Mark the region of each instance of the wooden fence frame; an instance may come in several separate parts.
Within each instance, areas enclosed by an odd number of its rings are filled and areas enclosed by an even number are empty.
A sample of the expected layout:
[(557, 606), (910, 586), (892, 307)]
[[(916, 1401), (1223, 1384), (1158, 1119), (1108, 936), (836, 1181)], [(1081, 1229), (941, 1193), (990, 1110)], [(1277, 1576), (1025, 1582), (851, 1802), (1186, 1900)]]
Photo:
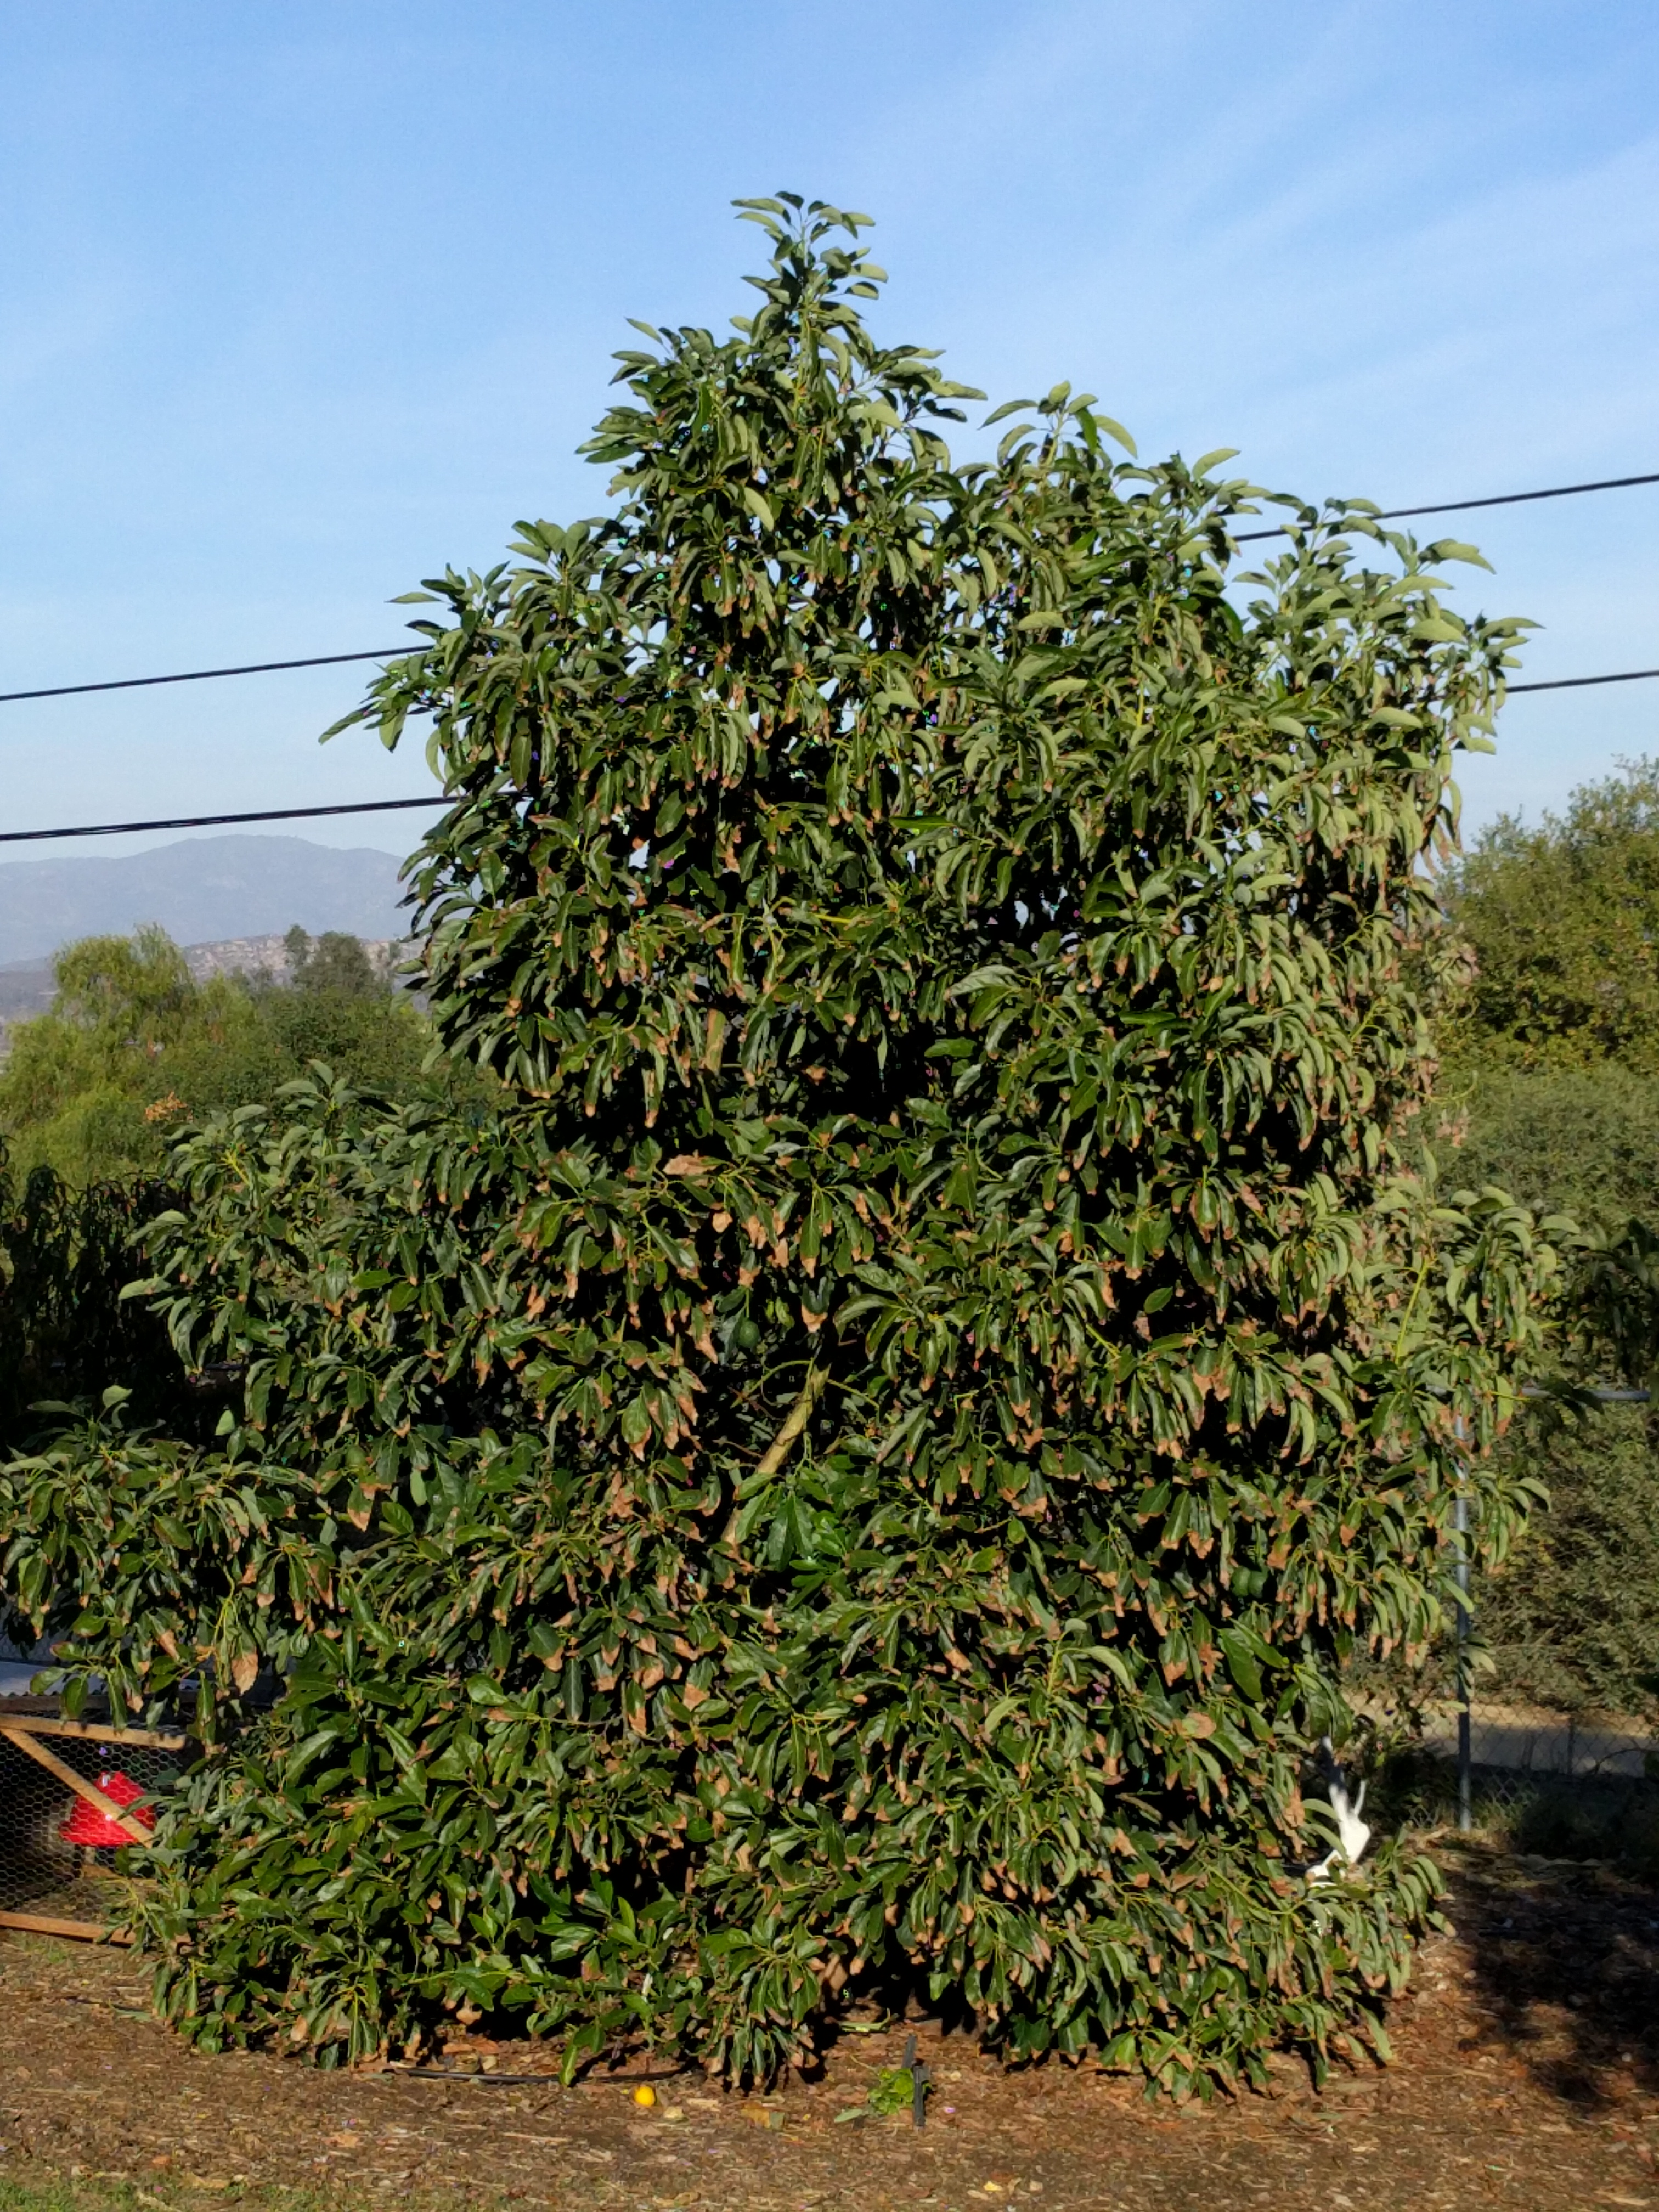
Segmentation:
[[(92, 1740), (100, 1744), (136, 1745), (163, 1750), (181, 1750), (188, 1741), (183, 1733), (123, 1728), (0, 1711), (0, 1736), (117, 1825), (131, 1841), (144, 1844), (151, 1839), (149, 1829), (50, 1748), (47, 1738)], [(123, 1930), (112, 1930), (97, 1923), (0, 1910), (0, 1927), (78, 1940), (125, 1944), (131, 1940)]]

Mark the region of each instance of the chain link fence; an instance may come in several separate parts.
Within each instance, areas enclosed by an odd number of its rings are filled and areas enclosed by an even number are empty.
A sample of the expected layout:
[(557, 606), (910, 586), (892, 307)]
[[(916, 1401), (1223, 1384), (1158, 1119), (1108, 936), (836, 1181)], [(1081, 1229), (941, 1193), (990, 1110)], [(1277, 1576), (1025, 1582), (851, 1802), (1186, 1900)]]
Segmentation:
[(1460, 1637), (1409, 1679), (1360, 1679), (1350, 1686), (1374, 1792), (1394, 1818), (1419, 1826), (1480, 1831), (1520, 1851), (1549, 1856), (1626, 1860), (1659, 1878), (1659, 1729), (1651, 1713), (1607, 1711), (1581, 1702), (1553, 1704), (1539, 1698), (1537, 1654), (1479, 1642), (1471, 1611)]
[(1468, 1796), (1504, 1808), (1514, 1807), (1541, 1785), (1559, 1788), (1653, 1784), (1659, 1766), (1659, 1738), (1640, 1717), (1587, 1715), (1475, 1696), (1468, 1704), (1467, 1765), (1462, 1749), (1464, 1710), (1453, 1699), (1426, 1711), (1418, 1741), (1424, 1753), (1450, 1769), (1462, 1799), (1466, 1771)]

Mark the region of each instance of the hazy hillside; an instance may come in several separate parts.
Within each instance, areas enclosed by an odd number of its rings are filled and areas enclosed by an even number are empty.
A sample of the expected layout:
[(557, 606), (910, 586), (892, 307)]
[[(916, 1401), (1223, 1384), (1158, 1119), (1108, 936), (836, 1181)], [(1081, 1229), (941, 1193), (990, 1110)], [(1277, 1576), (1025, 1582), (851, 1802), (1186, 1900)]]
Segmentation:
[(194, 945), (281, 933), (296, 922), (314, 935), (333, 929), (380, 941), (405, 933), (408, 916), (399, 909), (397, 857), (377, 848), (333, 848), (284, 836), (228, 836), (176, 842), (135, 855), (0, 862), (0, 969), (44, 960), (69, 940), (95, 933), (125, 933), (142, 922), (158, 922), (178, 943)]

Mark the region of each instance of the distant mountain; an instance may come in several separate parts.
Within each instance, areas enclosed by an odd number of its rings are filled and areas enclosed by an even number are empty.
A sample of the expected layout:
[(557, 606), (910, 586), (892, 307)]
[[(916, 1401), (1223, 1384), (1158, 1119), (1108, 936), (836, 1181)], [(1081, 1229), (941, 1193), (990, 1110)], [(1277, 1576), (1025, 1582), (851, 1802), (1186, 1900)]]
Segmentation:
[(290, 836), (229, 836), (177, 842), (125, 857), (0, 862), (0, 969), (46, 960), (65, 943), (91, 934), (126, 933), (143, 922), (158, 922), (179, 944), (193, 945), (280, 934), (296, 922), (314, 935), (332, 930), (382, 941), (405, 934), (409, 915), (399, 908), (398, 860), (385, 850), (322, 847)]

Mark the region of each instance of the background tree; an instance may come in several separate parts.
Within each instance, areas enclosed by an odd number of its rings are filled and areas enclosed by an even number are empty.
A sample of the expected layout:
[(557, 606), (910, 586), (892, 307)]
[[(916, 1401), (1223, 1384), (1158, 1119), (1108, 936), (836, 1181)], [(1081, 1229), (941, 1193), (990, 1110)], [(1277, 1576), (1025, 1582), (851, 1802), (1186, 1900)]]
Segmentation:
[[(1485, 723), (1512, 631), (1447, 613), (1426, 552), (1369, 520), (1302, 511), (1244, 614), (1229, 592), (1230, 523), (1249, 491), (1191, 466), (1114, 462), (1111, 427), (1065, 386), (1013, 416), (994, 463), (957, 466), (940, 434), (965, 394), (915, 348), (878, 344), (857, 309), (878, 286), (853, 216), (791, 199), (745, 204), (775, 249), (736, 335), (650, 331), (589, 452), (617, 471), (610, 519), (521, 526), (513, 565), (429, 586), (423, 647), (389, 669), (361, 714), (392, 744), (420, 717), (454, 804), (418, 855), (422, 979), (443, 1042), (495, 1068), (506, 1086), (488, 1117), (368, 1107), (323, 1077), (180, 1143), (150, 1286), (189, 1364), (233, 1363), (243, 1397), (212, 1452), (96, 1422), (9, 1470), (1, 1516), (13, 1603), (76, 1626), (76, 1685), (100, 1672), (132, 1709), (161, 1709), (195, 1675), (206, 1758), (166, 1837), (149, 1917), (173, 2014), (209, 2043), (276, 2033), (333, 2055), (423, 2040), (446, 2008), (506, 2008), (565, 2039), (567, 2066), (636, 2033), (747, 2074), (800, 2057), (851, 1991), (972, 2007), (993, 2043), (1140, 2068), (1173, 2090), (1260, 2074), (1269, 2046), (1370, 2036), (1434, 1893), (1430, 1867), (1386, 1843), (1355, 1878), (1310, 1889), (1295, 1866), (1322, 1846), (1300, 1793), (1310, 1741), (1342, 1724), (1346, 1656), (1432, 1630), (1465, 1429), (1486, 1544), (1502, 1549), (1526, 1498), (1486, 1453), (1513, 1404), (1553, 1260), (1510, 1205), (1440, 1206), (1400, 1149), (1428, 1090), (1441, 921), (1421, 861), (1453, 833), (1452, 753)], [(269, 1662), (287, 1686), (268, 1722), (241, 1731), (235, 1703)]]
[(361, 939), (346, 933), (326, 932), (314, 940), (297, 924), (287, 932), (284, 939), (289, 982), (296, 988), (314, 994), (332, 991), (351, 999), (378, 1000), (389, 996), (391, 983), (386, 965), (374, 959)]
[(1620, 775), (1575, 791), (1565, 817), (1547, 815), (1535, 830), (1506, 816), (1484, 834), (1457, 873), (1456, 912), (1477, 960), (1467, 1018), (1470, 1038), (1488, 1061), (1526, 1070), (1596, 1068), (1609, 1061), (1644, 1074), (1659, 1071), (1659, 770), (1645, 760), (1626, 765)]
[(56, 956), (57, 993), (50, 1012), (13, 1026), (0, 1079), (0, 1128), (20, 1173), (46, 1165), (72, 1188), (161, 1174), (170, 1134), (198, 1115), (271, 1097), (319, 1060), (365, 1091), (398, 1100), (436, 1096), (478, 1103), (493, 1086), (435, 1054), (430, 1025), (355, 937), (327, 933), (314, 942), (300, 928), (289, 933), (289, 975), (215, 976), (198, 982), (167, 934), (152, 926), (131, 936), (81, 939)]
[[(1595, 1243), (1616, 1248), (1602, 1261), (1581, 1370), (1590, 1379), (1648, 1382), (1651, 1358), (1629, 1336), (1656, 1304), (1642, 1237), (1630, 1246), (1631, 1219), (1659, 1223), (1659, 981), (1654, 967), (1659, 921), (1659, 769), (1644, 759), (1575, 793), (1565, 817), (1546, 816), (1535, 829), (1505, 817), (1484, 834), (1448, 881), (1449, 910), (1473, 956), (1465, 987), (1446, 1010), (1437, 1150), (1446, 1183), (1498, 1184), (1540, 1214), (1569, 1213)], [(1659, 1698), (1659, 1556), (1653, 1541), (1659, 1489), (1659, 1416), (1641, 1407), (1613, 1407), (1564, 1426), (1552, 1407), (1530, 1412), (1501, 1448), (1511, 1468), (1546, 1482), (1553, 1504), (1510, 1561), (1480, 1592), (1482, 1635), (1492, 1663), (1489, 1693), (1571, 1710), (1650, 1714)]]

